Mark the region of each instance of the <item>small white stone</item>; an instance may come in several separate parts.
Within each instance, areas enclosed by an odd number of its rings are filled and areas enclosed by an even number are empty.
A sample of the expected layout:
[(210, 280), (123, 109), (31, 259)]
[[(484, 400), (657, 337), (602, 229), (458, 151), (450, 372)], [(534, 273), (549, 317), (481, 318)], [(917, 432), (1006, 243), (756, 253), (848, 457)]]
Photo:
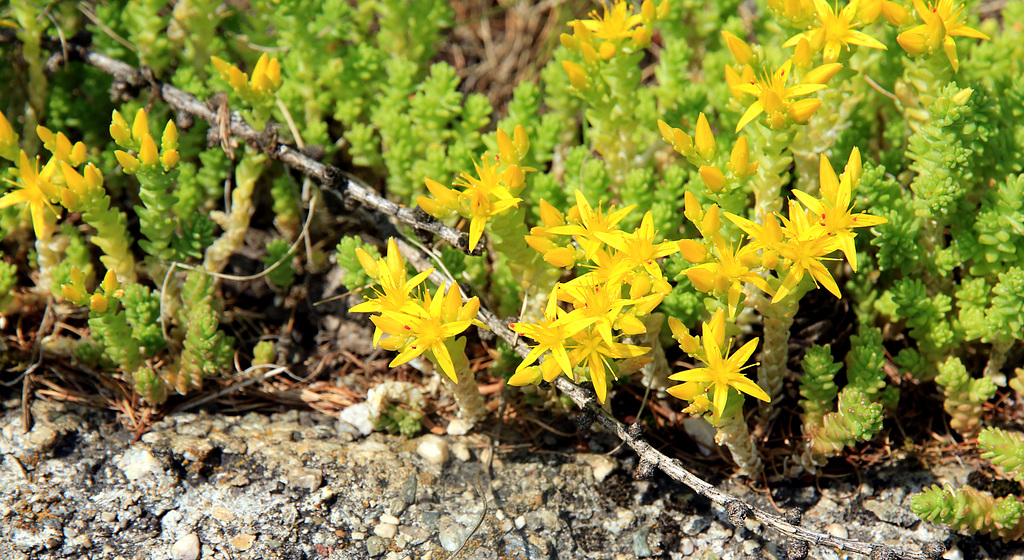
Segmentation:
[(193, 532), (180, 539), (171, 546), (171, 558), (174, 560), (195, 560), (199, 557), (200, 551), (200, 543), (198, 538)]
[(365, 533), (363, 532), (353, 532), (352, 535), (352, 539), (358, 541), (364, 540), (365, 538)]
[(456, 418), (449, 423), (446, 429), (447, 435), (458, 436), (465, 435), (471, 431), (474, 426), (473, 423), (460, 418)]
[(130, 481), (135, 481), (154, 473), (163, 471), (163, 465), (150, 452), (145, 446), (136, 445), (128, 449), (117, 462), (117, 466), (121, 469), (125, 476)]
[(392, 515), (384, 513), (379, 518), (379, 522), (383, 523), (395, 525), (397, 526), (399, 523), (399, 519)]
[(458, 524), (452, 524), (439, 531), (438, 538), (443, 549), (449, 552), (453, 552), (459, 548), (463, 543), (463, 539), (460, 528)]
[(616, 462), (604, 455), (598, 454), (583, 454), (579, 456), (582, 461), (590, 465), (592, 469), (595, 482), (600, 483), (604, 481), (610, 473), (614, 471), (617, 466)]
[(964, 560), (964, 556), (962, 551), (957, 547), (954, 544), (947, 552), (943, 554), (942, 558), (946, 560)]
[(382, 538), (389, 539), (394, 538), (397, 533), (398, 529), (397, 525), (389, 523), (381, 523), (374, 528), (374, 534)]
[(827, 528), (827, 532), (832, 536), (839, 538), (845, 539), (849, 537), (849, 533), (846, 527), (841, 524), (837, 523), (831, 523)]
[(520, 515), (514, 521), (514, 522), (516, 529), (521, 530), (525, 527), (526, 523), (526, 520), (524, 516)]
[(692, 554), (695, 550), (694, 544), (691, 539), (683, 539), (680, 544), (680, 551), (683, 556), (688, 556)]
[(468, 462), (471, 458), (471, 453), (468, 446), (461, 441), (457, 441), (451, 445), (451, 451), (454, 456), (458, 459), (463, 462)]
[(417, 453), (430, 463), (439, 467), (445, 464), (449, 458), (449, 447), (447, 441), (438, 435), (429, 434), (420, 438), (417, 448)]
[(353, 426), (364, 436), (369, 435), (373, 430), (373, 425), (372, 412), (369, 404), (363, 402), (348, 407), (342, 410), (339, 415), (341, 420)]

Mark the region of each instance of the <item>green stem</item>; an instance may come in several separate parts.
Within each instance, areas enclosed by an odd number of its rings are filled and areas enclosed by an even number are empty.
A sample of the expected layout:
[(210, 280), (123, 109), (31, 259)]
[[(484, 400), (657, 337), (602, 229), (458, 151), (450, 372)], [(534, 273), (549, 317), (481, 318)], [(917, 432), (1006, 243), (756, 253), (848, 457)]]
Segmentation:
[(738, 466), (738, 474), (752, 478), (759, 476), (763, 470), (763, 464), (758, 454), (754, 443), (742, 414), (742, 408), (739, 408), (736, 413), (727, 418), (723, 418), (717, 428), (715, 439), (716, 443), (727, 447)]
[(790, 176), (788, 169), (793, 160), (789, 147), (795, 135), (795, 129), (791, 127), (775, 131), (768, 129), (759, 123), (750, 130), (751, 153), (758, 153), (762, 155), (759, 161), (758, 171), (752, 182), (755, 199), (754, 215), (750, 219), (762, 224), (764, 217), (781, 211), (783, 203), (782, 187), (789, 182)]
[(458, 406), (458, 419), (451, 422), (448, 427), (448, 433), (452, 435), (463, 435), (473, 428), (478, 421), (485, 417), (488, 411), (481, 394), (474, 374), (470, 369), (468, 359), (465, 353), (466, 337), (444, 341), (455, 367), (458, 383), (452, 380), (440, 370), (432, 353), (428, 351), (426, 354), (435, 367), (436, 371), (445, 387), (451, 391)]

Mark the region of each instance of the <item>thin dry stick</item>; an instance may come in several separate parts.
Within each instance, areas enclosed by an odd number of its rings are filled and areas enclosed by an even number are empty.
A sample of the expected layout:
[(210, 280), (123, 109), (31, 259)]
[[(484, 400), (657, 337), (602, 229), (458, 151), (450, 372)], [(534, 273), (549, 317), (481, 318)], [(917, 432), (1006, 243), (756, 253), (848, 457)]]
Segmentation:
[[(790, 523), (781, 517), (750, 506), (741, 500), (712, 486), (689, 471), (677, 460), (660, 453), (642, 438), (637, 425), (627, 427), (598, 405), (593, 392), (577, 385), (561, 375), (552, 383), (575, 402), (587, 419), (596, 420), (632, 448), (639, 456), (637, 476), (648, 476), (657, 468), (719, 505), (725, 506), (731, 522), (740, 526), (746, 517), (751, 516), (786, 536), (812, 544), (868, 555), (874, 560), (901, 558), (912, 560), (937, 560), (945, 551), (945, 546), (938, 542), (927, 543), (921, 552), (837, 537), (807, 529)], [(422, 220), (415, 211), (386, 200), (345, 178), (340, 169), (317, 162), (289, 145), (268, 138), (251, 127), (238, 114), (232, 112), (229, 131), (272, 156), (319, 180), (326, 189), (336, 190), (367, 208), (394, 217), (416, 229), (433, 233), (453, 246), (465, 251), (469, 247), (465, 234), (434, 221)], [(136, 88), (149, 86), (173, 108), (201, 118), (214, 125), (218, 122), (216, 113), (210, 106), (178, 88), (146, 77), (144, 72), (125, 63), (90, 50), (83, 45), (68, 44), (69, 55), (114, 76), (117, 80)], [(506, 342), (520, 355), (525, 357), (529, 349), (504, 322), (488, 310), (481, 308), (478, 317), (492, 332)], [(429, 265), (429, 258), (411, 245), (403, 244), (402, 250), (413, 264), (421, 270)], [(55, 49), (47, 68), (58, 69), (66, 60), (60, 49)], [(0, 33), (0, 43), (18, 41), (13, 33), (5, 30)]]

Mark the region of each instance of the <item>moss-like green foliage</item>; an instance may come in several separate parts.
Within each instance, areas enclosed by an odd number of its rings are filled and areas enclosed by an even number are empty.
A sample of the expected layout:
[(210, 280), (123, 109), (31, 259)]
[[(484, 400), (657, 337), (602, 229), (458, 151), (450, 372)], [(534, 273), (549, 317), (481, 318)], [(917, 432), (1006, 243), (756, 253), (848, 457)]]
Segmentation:
[(882, 428), (883, 410), (879, 403), (871, 402), (870, 398), (860, 390), (854, 387), (846, 387), (839, 394), (838, 411), (826, 414), (822, 419), (821, 425), (811, 431), (810, 448), (816, 453), (823, 456), (835, 456), (845, 447), (851, 446), (860, 441), (868, 441)]
[(942, 487), (934, 485), (912, 497), (911, 509), (924, 520), (944, 523), (957, 530), (966, 530), (973, 533), (990, 534), (1001, 538), (1006, 542), (1020, 538), (1024, 531), (1024, 504), (1011, 496), (996, 499), (991, 494), (968, 487), (956, 489), (950, 486)]
[(800, 392), (801, 396), (800, 405), (804, 412), (801, 417), (806, 432), (812, 426), (819, 424), (824, 416), (832, 409), (832, 404), (838, 393), (838, 388), (834, 382), (835, 375), (842, 368), (842, 364), (835, 363), (832, 356), (830, 345), (814, 345), (808, 349), (802, 362), (803, 374), (800, 378)]
[(0, 257), (0, 312), (2, 312), (13, 299), (11, 292), (17, 282), (17, 268)]
[(886, 381), (887, 377), (884, 369), (885, 363), (885, 349), (882, 342), (882, 331), (876, 328), (862, 327), (858, 335), (851, 336), (851, 349), (846, 358), (848, 384), (861, 390), (873, 400), (880, 402), (887, 408), (894, 408), (899, 397), (898, 389), (894, 387), (888, 387)]
[(982, 456), (1001, 468), (1009, 475), (1019, 482), (1024, 482), (1024, 433), (1008, 431), (992, 427), (986, 427), (978, 436), (978, 446), (984, 450)]
[(205, 378), (217, 376), (230, 364), (233, 353), (231, 339), (219, 330), (219, 315), (208, 303), (201, 303), (191, 309), (178, 371), (171, 374), (168, 380), (170, 385), (183, 395), (191, 389), (200, 389)]
[(166, 347), (166, 340), (161, 329), (160, 318), (160, 301), (159, 294), (140, 284), (131, 284), (125, 286), (122, 300), (127, 320), (132, 329), (132, 338), (137, 341), (144, 356), (153, 357)]
[(263, 261), (266, 266), (271, 266), (281, 261), (275, 268), (267, 273), (267, 277), (271, 283), (280, 288), (286, 289), (292, 285), (295, 281), (295, 271), (292, 264), (292, 259), (289, 252), (290, 248), (290, 243), (283, 239), (274, 239), (266, 245), (267, 253), (264, 257)]
[(417, 411), (396, 405), (392, 403), (384, 410), (381, 413), (374, 425), (374, 429), (378, 431), (386, 431), (392, 434), (400, 434), (406, 437), (415, 437), (422, 429), (423, 414)]
[(942, 387), (945, 395), (944, 409), (951, 415), (950, 426), (959, 433), (966, 436), (974, 435), (980, 427), (982, 408), (982, 404), (995, 394), (996, 387), (990, 378), (972, 378), (961, 361), (955, 357), (951, 357), (939, 366), (939, 374), (935, 379), (936, 383)]
[(374, 284), (373, 280), (368, 276), (360, 264), (356, 254), (356, 249), (360, 248), (366, 251), (375, 261), (381, 257), (379, 250), (374, 246), (363, 242), (357, 236), (346, 236), (341, 239), (336, 248), (337, 264), (344, 273), (342, 281), (346, 288), (353, 291)]

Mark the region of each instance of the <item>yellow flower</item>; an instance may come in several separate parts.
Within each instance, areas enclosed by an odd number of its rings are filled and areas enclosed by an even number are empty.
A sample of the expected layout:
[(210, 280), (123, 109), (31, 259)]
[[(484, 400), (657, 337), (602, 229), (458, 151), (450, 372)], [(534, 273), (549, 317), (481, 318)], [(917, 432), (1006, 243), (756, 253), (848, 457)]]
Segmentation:
[(804, 124), (822, 102), (818, 99), (791, 100), (826, 88), (825, 84), (842, 66), (837, 63), (823, 65), (807, 73), (799, 84), (790, 86), (792, 61), (787, 61), (783, 66), (751, 83), (736, 85), (733, 89), (756, 96), (758, 100), (750, 106), (742, 116), (736, 128), (736, 133), (762, 113), (766, 115), (768, 128), (779, 129), (794, 123)]
[(621, 0), (616, 0), (612, 7), (604, 6), (604, 13), (603, 17), (594, 10), (588, 15), (591, 19), (579, 20), (593, 36), (599, 39), (610, 40), (631, 38), (633, 34), (632, 28), (642, 24), (643, 20), (641, 14), (629, 14), (629, 4)]
[(561, 372), (568, 376), (572, 376), (572, 364), (569, 359), (566, 344), (575, 335), (588, 326), (595, 322), (597, 318), (584, 316), (578, 313), (568, 313), (555, 306), (551, 312), (545, 312), (545, 318), (535, 324), (527, 323), (513, 323), (509, 325), (510, 329), (519, 334), (531, 338), (536, 341), (538, 345), (532, 347), (529, 353), (516, 370), (517, 374), (534, 363), (546, 352), (550, 352), (551, 356), (548, 360), (559, 366)]
[(5, 181), (19, 188), (0, 197), (0, 208), (6, 208), (17, 204), (26, 203), (37, 239), (45, 239), (52, 233), (56, 225), (55, 221), (61, 212), (50, 202), (57, 199), (58, 195), (57, 187), (50, 181), (48, 176), (41, 176), (38, 170), (38, 160), (31, 162), (25, 152), (21, 150), (18, 167), (21, 175), (21, 184), (5, 180)]
[(753, 284), (770, 295), (773, 291), (767, 283), (756, 270), (760, 267), (760, 258), (756, 255), (757, 247), (751, 243), (735, 250), (719, 237), (713, 242), (717, 257), (715, 261), (691, 267), (684, 272), (695, 288), (716, 298), (726, 298), (730, 317), (735, 317), (736, 309), (743, 294), (743, 283)]
[(707, 366), (673, 374), (668, 378), (685, 383), (668, 389), (669, 393), (684, 400), (693, 401), (698, 395), (711, 390), (712, 396), (711, 401), (714, 423), (719, 422), (731, 389), (748, 394), (766, 402), (770, 402), (770, 398), (764, 390), (744, 375), (741, 371), (756, 364), (745, 365), (756, 348), (758, 339), (754, 338), (730, 356), (729, 352), (731, 348), (725, 344), (725, 321), (724, 312), (720, 308), (709, 322), (703, 323), (703, 331), (700, 341), (703, 348), (697, 350), (701, 355), (700, 359)]
[(824, 227), (818, 223), (810, 223), (808, 214), (798, 207), (794, 201), (790, 201), (789, 219), (782, 217), (786, 241), (776, 245), (778, 254), (783, 260), (780, 266), (788, 272), (772, 300), (773, 304), (787, 296), (798, 286), (805, 274), (810, 274), (815, 283), (819, 283), (838, 298), (842, 297), (834, 278), (821, 261), (824, 257), (838, 248), (838, 243), (834, 238), (827, 235)]
[(583, 249), (587, 258), (592, 259), (596, 251), (601, 248), (604, 243), (596, 234), (600, 233), (608, 234), (618, 232), (617, 224), (630, 212), (634, 209), (635, 205), (627, 206), (617, 210), (611, 205), (606, 216), (600, 204), (596, 210), (591, 206), (582, 193), (577, 189), (575, 195), (576, 204), (570, 211), (567, 225), (553, 227), (546, 229), (548, 233), (560, 235), (574, 235), (577, 241)]
[(822, 52), (824, 63), (833, 63), (837, 61), (842, 47), (848, 48), (850, 44), (885, 50), (885, 45), (866, 34), (853, 28), (855, 20), (858, 14), (859, 0), (853, 0), (840, 10), (829, 7), (825, 0), (813, 0), (817, 20), (819, 25), (805, 32), (792, 37), (784, 43), (782, 47), (791, 47), (796, 45), (802, 37), (806, 37), (814, 50)]
[(954, 71), (958, 71), (959, 63), (954, 37), (960, 36), (988, 40), (989, 36), (963, 24), (965, 17), (963, 13), (964, 7), (962, 3), (955, 4), (953, 0), (940, 0), (926, 5), (922, 0), (914, 0), (914, 6), (919, 18), (923, 23), (900, 34), (896, 39), (909, 55), (931, 54), (941, 47), (945, 53)]
[(679, 246), (677, 242), (666, 241), (655, 243), (657, 232), (654, 228), (652, 212), (648, 211), (644, 216), (639, 226), (631, 234), (618, 231), (610, 233), (600, 232), (594, 233), (597, 238), (618, 251), (624, 256), (625, 264), (630, 268), (642, 268), (652, 276), (656, 278), (661, 277), (662, 273), (656, 259), (671, 255), (679, 251)]
[(593, 328), (580, 331), (573, 338), (577, 344), (569, 354), (570, 362), (584, 365), (593, 384), (599, 402), (604, 403), (607, 395), (607, 375), (610, 371), (615, 374), (608, 359), (639, 358), (649, 352), (649, 348), (608, 341)]
[(836, 176), (835, 172), (825, 156), (821, 155), (820, 170), (820, 190), (822, 195), (819, 200), (802, 191), (794, 190), (794, 194), (815, 216), (820, 218), (819, 225), (823, 226), (828, 235), (834, 236), (841, 250), (855, 272), (857, 268), (856, 249), (853, 241), (856, 235), (852, 230), (861, 227), (869, 227), (885, 223), (887, 219), (865, 213), (852, 214), (852, 191), (859, 179), (861, 164), (859, 149), (853, 148), (847, 168), (841, 179)]
[(452, 380), (458, 382), (455, 366), (445, 342), (466, 330), (471, 325), (478, 322), (474, 319), (481, 304), (475, 296), (463, 304), (458, 288), (454, 285), (444, 292), (444, 286), (440, 286), (432, 299), (429, 293), (425, 294), (423, 305), (415, 315), (397, 312), (382, 311), (380, 315), (371, 317), (371, 321), (379, 328), (396, 339), (396, 344), (381, 344), (381, 346), (393, 350), (400, 350), (400, 354), (391, 361), (390, 368), (405, 363), (429, 351), (440, 369)]
[[(373, 289), (377, 297), (371, 298), (351, 308), (349, 312), (394, 313), (416, 314), (420, 308), (419, 299), (411, 296), (414, 289), (424, 281), (434, 269), (428, 269), (407, 280), (405, 263), (394, 239), (390, 237), (386, 257), (375, 261), (367, 252), (360, 248), (356, 250), (357, 256), (366, 273), (380, 284), (380, 290)], [(377, 327), (372, 342), (376, 345), (384, 331)]]

